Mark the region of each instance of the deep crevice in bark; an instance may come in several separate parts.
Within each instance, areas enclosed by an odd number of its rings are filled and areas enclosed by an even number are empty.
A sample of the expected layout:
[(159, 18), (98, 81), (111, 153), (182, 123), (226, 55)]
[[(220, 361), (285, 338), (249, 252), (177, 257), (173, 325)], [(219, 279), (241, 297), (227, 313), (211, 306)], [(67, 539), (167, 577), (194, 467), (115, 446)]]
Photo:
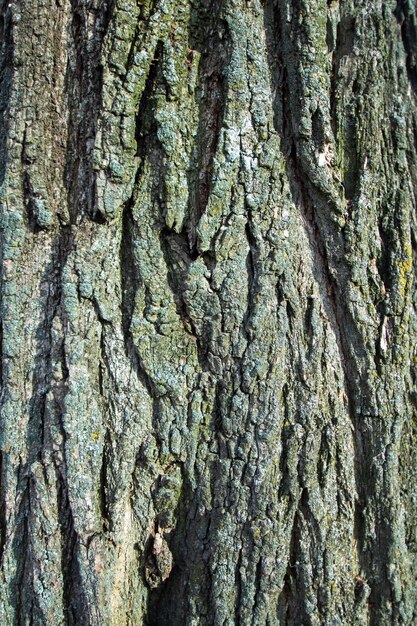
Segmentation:
[(394, 11), (394, 14), (401, 28), (401, 34), (402, 40), (406, 54), (406, 63), (408, 76), (414, 92), (417, 92), (417, 36), (416, 13), (412, 11), (411, 4), (404, 0), (397, 0), (397, 5)]
[(0, 450), (0, 564), (3, 555), (6, 539), (7, 526), (6, 523), (6, 505), (4, 497), (5, 491), (6, 478), (6, 474), (3, 460), (4, 454), (2, 450)]
[(199, 66), (197, 99), (199, 104), (199, 125), (189, 169), (188, 177), (190, 189), (189, 220), (186, 226), (191, 249), (193, 252), (196, 244), (196, 227), (207, 206), (211, 192), (214, 161), (224, 117), (227, 89), (226, 70), (230, 60), (230, 53), (226, 23), (222, 20), (223, 0), (216, 0), (207, 8), (202, 5), (194, 8), (190, 20), (190, 46), (202, 54)]
[[(26, 621), (33, 622), (32, 604), (33, 592), (32, 586), (33, 584), (33, 579), (31, 579), (28, 565), (30, 558), (30, 538), (28, 516), (30, 512), (30, 485), (26, 484), (26, 489), (21, 498), (19, 510), (19, 526), (21, 530), (21, 540), (24, 547), (23, 553), (23, 558), (19, 558), (14, 584), (11, 592), (16, 594), (16, 615), (20, 623), (25, 623)], [(14, 549), (18, 558), (20, 555), (19, 539), (14, 539)], [(29, 610), (25, 596), (28, 596), (30, 606)], [(30, 479), (26, 479), (28, 484)], [(29, 580), (25, 580), (28, 576)]]
[(67, 490), (67, 481), (61, 470), (58, 466), (56, 470), (57, 475), (58, 497), (59, 523), (61, 534), (62, 545), (61, 560), (61, 569), (63, 580), (63, 591), (64, 607), (66, 612), (65, 617), (65, 623), (69, 626), (87, 626), (88, 622), (88, 603), (83, 590), (82, 580), (80, 574), (78, 560), (78, 544), (79, 540), (75, 531), (73, 516)]
[[(135, 137), (137, 145), (137, 151), (136, 156), (140, 157), (140, 164), (135, 179), (134, 194), (137, 189), (138, 184), (140, 180), (141, 168), (146, 157), (148, 144), (146, 140), (148, 136), (155, 133), (155, 121), (153, 117), (151, 102), (156, 88), (158, 75), (159, 65), (163, 51), (163, 41), (158, 41), (156, 45), (152, 61), (151, 62), (138, 108), (135, 123)], [(133, 207), (133, 200), (135, 196), (133, 194), (131, 202)]]
[[(104, 0), (98, 10), (91, 9), (81, 0), (71, 0), (72, 17), (71, 40), (66, 77), (66, 87), (69, 112), (66, 169), (65, 177), (68, 183), (69, 195), (68, 205), (71, 223), (77, 223), (85, 215), (101, 224), (105, 220), (97, 205), (96, 175), (94, 170), (93, 159), (98, 117), (100, 111), (103, 85), (101, 54), (103, 41), (114, 9), (115, 0)], [(93, 33), (89, 32), (89, 11), (93, 14)]]
[(122, 220), (123, 221), (121, 242), (120, 247), (120, 256), (122, 299), (122, 327), (125, 345), (125, 350), (128, 357), (138, 378), (146, 388), (151, 397), (153, 397), (153, 383), (142, 366), (134, 342), (130, 327), (134, 310), (136, 293), (139, 283), (139, 277), (135, 259), (135, 252), (133, 242), (133, 234), (136, 230), (132, 215), (132, 211), (129, 203), (124, 209)]
[(292, 626), (300, 616), (297, 610), (297, 596), (295, 587), (297, 574), (296, 569), (296, 563), (298, 551), (299, 534), (298, 523), (298, 512), (296, 511), (294, 516), (290, 539), (288, 560), (288, 564), (281, 592), (279, 596), (277, 611), (280, 619), (280, 623), (284, 626)]

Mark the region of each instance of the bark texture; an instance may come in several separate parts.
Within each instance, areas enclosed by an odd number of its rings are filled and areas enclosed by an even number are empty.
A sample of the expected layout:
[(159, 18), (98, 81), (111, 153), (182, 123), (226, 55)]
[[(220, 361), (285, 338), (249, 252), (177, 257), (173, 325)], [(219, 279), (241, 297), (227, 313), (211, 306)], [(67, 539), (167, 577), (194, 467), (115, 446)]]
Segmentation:
[(416, 625), (417, 400), (416, 351), (417, 30), (415, 0), (0, 0), (1, 66), (0, 132), (2, 385), (1, 403), (0, 618), (1, 625), (153, 626)]

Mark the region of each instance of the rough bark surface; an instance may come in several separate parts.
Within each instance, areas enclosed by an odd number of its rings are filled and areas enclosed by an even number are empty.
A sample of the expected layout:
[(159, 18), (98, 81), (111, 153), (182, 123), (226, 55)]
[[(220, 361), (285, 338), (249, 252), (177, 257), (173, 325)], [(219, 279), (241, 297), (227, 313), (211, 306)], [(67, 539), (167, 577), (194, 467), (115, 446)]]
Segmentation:
[(153, 626), (416, 625), (417, 427), (416, 355), (417, 21), (413, 0), (0, 0), (0, 129), (2, 388), (1, 400), (0, 619), (1, 625)]

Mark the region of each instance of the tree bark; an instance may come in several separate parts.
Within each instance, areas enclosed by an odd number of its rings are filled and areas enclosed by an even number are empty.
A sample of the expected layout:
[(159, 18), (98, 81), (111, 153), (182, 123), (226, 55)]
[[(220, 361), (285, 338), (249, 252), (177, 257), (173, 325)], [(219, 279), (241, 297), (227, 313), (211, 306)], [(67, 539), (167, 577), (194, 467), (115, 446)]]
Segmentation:
[(1, 403), (0, 618), (1, 625), (153, 626), (397, 625), (417, 623), (416, 521), (417, 497), (416, 283), (417, 221), (417, 36), (415, 0), (1, 0), (0, 132), (2, 385)]

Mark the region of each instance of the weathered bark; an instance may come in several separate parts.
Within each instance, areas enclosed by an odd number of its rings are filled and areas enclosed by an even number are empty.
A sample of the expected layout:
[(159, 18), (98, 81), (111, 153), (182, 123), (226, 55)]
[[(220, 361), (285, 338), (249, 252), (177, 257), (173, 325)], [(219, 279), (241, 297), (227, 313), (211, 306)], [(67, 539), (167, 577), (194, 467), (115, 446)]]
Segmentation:
[(416, 435), (416, 340), (417, 38), (414, 0), (34, 0), (1, 0), (1, 167), (2, 321), (0, 617), (1, 625), (282, 625), (417, 624), (416, 543), (417, 474)]

